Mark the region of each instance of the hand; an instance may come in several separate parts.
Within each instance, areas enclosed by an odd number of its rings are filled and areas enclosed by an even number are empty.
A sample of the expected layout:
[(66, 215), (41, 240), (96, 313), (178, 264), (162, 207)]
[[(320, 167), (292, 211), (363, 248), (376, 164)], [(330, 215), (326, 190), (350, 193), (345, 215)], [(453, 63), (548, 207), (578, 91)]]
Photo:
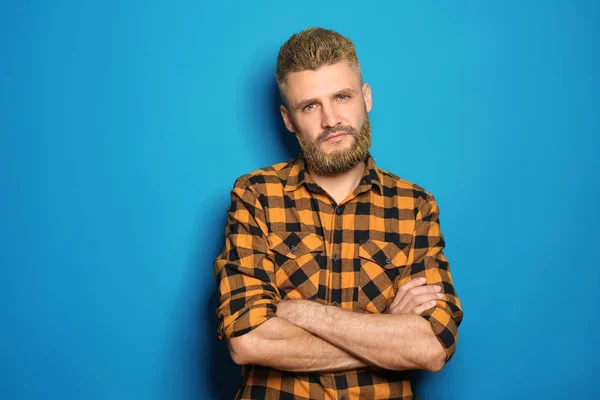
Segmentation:
[(393, 301), (389, 307), (387, 313), (392, 314), (404, 314), (413, 313), (419, 315), (436, 305), (438, 299), (444, 298), (441, 292), (441, 287), (437, 285), (425, 285), (427, 278), (419, 278), (417, 279), (412, 279), (405, 284), (401, 285)]

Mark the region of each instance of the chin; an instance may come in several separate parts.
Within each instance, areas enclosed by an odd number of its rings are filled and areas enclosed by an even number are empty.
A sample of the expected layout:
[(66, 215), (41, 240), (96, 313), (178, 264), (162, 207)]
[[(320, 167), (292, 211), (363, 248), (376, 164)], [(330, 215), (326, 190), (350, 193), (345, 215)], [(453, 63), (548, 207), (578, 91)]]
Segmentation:
[(323, 148), (322, 153), (328, 156), (331, 156), (344, 153), (346, 151), (351, 147), (348, 146), (347, 148), (346, 146), (342, 147), (341, 146), (336, 148), (330, 149), (324, 149)]

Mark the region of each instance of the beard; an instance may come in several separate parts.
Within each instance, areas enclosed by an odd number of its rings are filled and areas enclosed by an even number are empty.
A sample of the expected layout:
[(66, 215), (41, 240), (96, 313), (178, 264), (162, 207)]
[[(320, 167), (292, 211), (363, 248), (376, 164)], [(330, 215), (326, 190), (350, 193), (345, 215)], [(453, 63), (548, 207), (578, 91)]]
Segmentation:
[[(362, 125), (358, 131), (352, 126), (336, 126), (335, 128), (327, 129), (320, 133), (314, 141), (304, 139), (302, 135), (297, 135), (304, 158), (309, 168), (319, 175), (331, 175), (345, 172), (351, 169), (359, 163), (365, 161), (369, 153), (369, 149), (371, 144), (371, 130), (368, 115), (365, 110), (365, 119)], [(340, 132), (348, 133), (353, 141), (351, 145), (346, 149), (337, 150), (327, 153), (321, 150), (321, 146), (330, 136)]]

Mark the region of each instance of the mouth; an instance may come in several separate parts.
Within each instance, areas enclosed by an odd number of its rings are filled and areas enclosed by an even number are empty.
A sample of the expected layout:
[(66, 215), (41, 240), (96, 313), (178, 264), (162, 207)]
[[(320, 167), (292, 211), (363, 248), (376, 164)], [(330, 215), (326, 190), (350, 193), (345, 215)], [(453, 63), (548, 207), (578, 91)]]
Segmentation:
[(344, 137), (348, 135), (349, 134), (345, 132), (341, 132), (339, 133), (333, 134), (328, 137), (325, 141), (326, 142), (328, 142), (340, 140)]

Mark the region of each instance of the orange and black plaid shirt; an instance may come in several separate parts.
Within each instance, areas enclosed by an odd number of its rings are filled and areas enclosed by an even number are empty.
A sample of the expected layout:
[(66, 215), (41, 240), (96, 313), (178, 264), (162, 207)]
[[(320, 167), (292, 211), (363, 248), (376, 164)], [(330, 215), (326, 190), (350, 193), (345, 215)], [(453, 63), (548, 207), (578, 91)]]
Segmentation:
[[(238, 178), (231, 193), (225, 248), (213, 264), (218, 285), (219, 305), (217, 312), (219, 320), (219, 337), (227, 339), (245, 334), (276, 315), (277, 302), (290, 299), (306, 299), (360, 313), (385, 313), (400, 285), (412, 279), (425, 276), (428, 285), (439, 284), (442, 288), (443, 298), (437, 301), (437, 305), (422, 314), (445, 349), (448, 361), (454, 354), (462, 312), (459, 300), (454, 289), (447, 259), (442, 251), (445, 245), (438, 218), (439, 211), (433, 196), (420, 187), (376, 167), (369, 154), (362, 179), (353, 192), (338, 204), (312, 180), (302, 157), (261, 169)], [(256, 365), (245, 365), (242, 371), (244, 385), (236, 397), (243, 399), (413, 399), (409, 377), (410, 371), (392, 371), (370, 367), (346, 371), (318, 373), (294, 373)]]

